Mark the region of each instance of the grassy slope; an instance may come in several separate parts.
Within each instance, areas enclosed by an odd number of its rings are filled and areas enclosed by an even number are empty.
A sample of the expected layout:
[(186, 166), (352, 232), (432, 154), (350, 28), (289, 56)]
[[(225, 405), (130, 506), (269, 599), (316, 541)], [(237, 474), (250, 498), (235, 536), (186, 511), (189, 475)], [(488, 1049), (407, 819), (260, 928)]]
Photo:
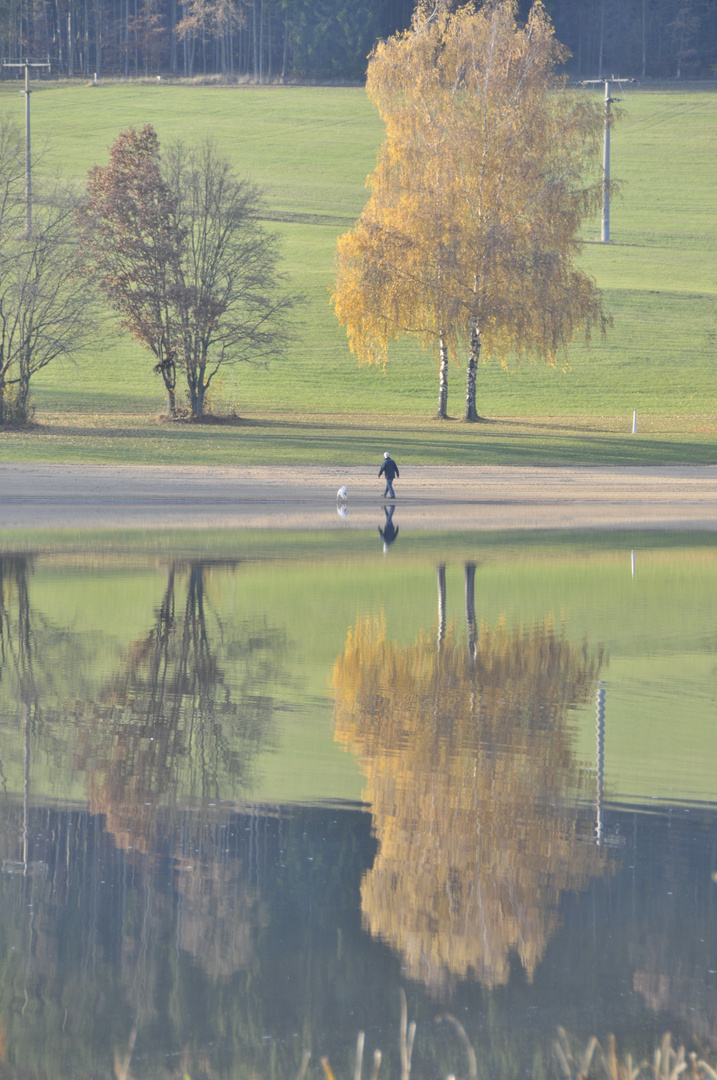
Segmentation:
[[(387, 433), (397, 432), (404, 461), (681, 461), (717, 461), (714, 359), (717, 322), (717, 93), (631, 93), (625, 97), (626, 117), (613, 134), (613, 173), (625, 181), (622, 197), (612, 205), (612, 244), (587, 243), (584, 260), (605, 292), (616, 323), (606, 342), (571, 349), (569, 372), (528, 365), (509, 373), (489, 364), (480, 373), (480, 410), (497, 421), (489, 427), (431, 423), (436, 387), (435, 360), (408, 342), (397, 349), (386, 372), (357, 367), (328, 303), (336, 236), (353, 222), (365, 199), (364, 177), (372, 168), (382, 129), (362, 90), (347, 88), (208, 88), (121, 84), (93, 87), (80, 85), (43, 87), (33, 96), (33, 141), (46, 144), (46, 166), (80, 183), (91, 164), (106, 160), (106, 148), (122, 126), (152, 122), (164, 141), (210, 132), (241, 169), (267, 188), (267, 215), (284, 238), (287, 270), (308, 299), (289, 355), (266, 371), (243, 367), (228, 375), (217, 394), (217, 403), (234, 402), (252, 422), (218, 431), (157, 427), (151, 415), (161, 407), (159, 388), (140, 349), (122, 338), (99, 342), (73, 367), (53, 367), (37, 379), (35, 390), (40, 419), (50, 421), (39, 432), (2, 435), (1, 459), (206, 461), (367, 460)], [(460, 416), (463, 387), (462, 371), (452, 373), (449, 411)], [(19, 96), (5, 84), (0, 91), (0, 109), (20, 113)], [(640, 438), (629, 436), (633, 408), (638, 408)]]

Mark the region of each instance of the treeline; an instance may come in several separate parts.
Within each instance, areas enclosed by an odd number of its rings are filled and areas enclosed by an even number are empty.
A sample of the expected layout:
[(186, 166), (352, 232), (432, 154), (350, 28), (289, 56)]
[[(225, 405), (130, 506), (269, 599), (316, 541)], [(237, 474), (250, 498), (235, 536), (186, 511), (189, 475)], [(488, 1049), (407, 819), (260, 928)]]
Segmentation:
[(658, 79), (702, 78), (717, 77), (717, 3), (713, 0), (545, 0), (545, 7), (553, 21), (557, 38), (570, 49), (572, 55), (567, 70), (576, 78), (611, 76)]
[(0, 7), (0, 46), (3, 57), (51, 57), (53, 74), (64, 76), (118, 76), (133, 77), (164, 74), (180, 77), (211, 75), (248, 78), (258, 82), (295, 79), (363, 80), (367, 58), (376, 40), (410, 24), (413, 0), (186, 0), (30, 0), (4, 0)]
[[(363, 80), (367, 56), (375, 42), (409, 25), (414, 0), (142, 0), (4, 0), (0, 7), (0, 49), (5, 59), (22, 57), (51, 58), (53, 74), (67, 77), (171, 75), (181, 77), (209, 75), (265, 81), (306, 79)], [(559, 38), (572, 52), (567, 69), (576, 79), (608, 75), (642, 78), (701, 78), (717, 76), (717, 3), (713, 0), (544, 0)], [(520, 14), (525, 17), (530, 4), (520, 0)]]

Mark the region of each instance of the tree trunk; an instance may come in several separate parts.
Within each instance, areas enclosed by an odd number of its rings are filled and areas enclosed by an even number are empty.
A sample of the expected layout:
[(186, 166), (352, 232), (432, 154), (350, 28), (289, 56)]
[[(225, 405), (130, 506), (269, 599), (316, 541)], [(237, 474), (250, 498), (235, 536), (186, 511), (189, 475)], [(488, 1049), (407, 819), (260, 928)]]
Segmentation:
[(252, 44), (253, 66), (253, 78), (254, 82), (258, 82), (258, 64), (257, 41), (257, 30), (256, 7), (257, 0), (253, 0), (252, 7)]
[(283, 84), (286, 77), (289, 33), (289, 25), (288, 6), (287, 9), (284, 22), (284, 33), (283, 46), (282, 61), (281, 80)]
[(20, 377), (16, 384), (16, 390), (14, 406), (15, 420), (21, 422), (27, 421), (29, 414), (30, 388), (30, 377), (25, 371), (21, 371)]
[(448, 381), (448, 348), (443, 334), (441, 332), (440, 339), (439, 395), (438, 398), (438, 406), (436, 416), (437, 419), (447, 419)]
[(68, 55), (68, 78), (73, 78), (73, 34), (72, 19), (71, 4), (68, 9), (67, 20)]
[(154, 368), (154, 373), (161, 375), (166, 390), (167, 412), (168, 417), (176, 415), (176, 369), (175, 354), (172, 350), (164, 349), (163, 344), (159, 351), (160, 360)]
[(176, 33), (177, 15), (177, 0), (171, 0), (170, 5), (169, 27), (170, 33), (170, 56), (169, 58), (170, 70), (173, 75), (177, 73), (178, 64), (177, 63), (177, 37)]
[(198, 418), (204, 415), (205, 397), (207, 388), (204, 383), (203, 371), (191, 379), (188, 379), (191, 413), (193, 418)]
[(445, 564), (438, 564), (437, 569), (438, 613), (437, 644), (437, 650), (440, 655), (446, 632), (446, 568)]
[(464, 418), (466, 422), (477, 422), (479, 418), (476, 407), (477, 372), (481, 346), (480, 334), (475, 320), (471, 332), (470, 349), (467, 374), (466, 393), (466, 405)]
[(467, 561), (464, 565), (465, 603), (469, 653), (471, 665), (475, 659), (477, 644), (477, 622), (475, 608), (475, 583), (476, 563)]

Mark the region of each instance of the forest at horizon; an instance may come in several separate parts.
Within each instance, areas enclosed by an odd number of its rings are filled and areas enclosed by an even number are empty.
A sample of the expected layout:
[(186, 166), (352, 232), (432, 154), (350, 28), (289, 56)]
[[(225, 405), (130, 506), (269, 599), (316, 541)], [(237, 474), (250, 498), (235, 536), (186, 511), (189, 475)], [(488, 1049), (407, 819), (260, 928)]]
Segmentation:
[[(50, 59), (53, 76), (78, 77), (215, 76), (261, 82), (314, 80), (361, 82), (365, 75), (367, 57), (377, 41), (409, 26), (413, 0), (134, 0), (5, 0), (0, 7), (0, 53), (5, 61), (21, 58)], [(717, 4), (712, 0), (543, 0), (559, 39), (572, 53), (565, 69), (571, 78), (701, 79), (717, 77)], [(519, 0), (520, 15), (526, 16), (530, 0)], [(2, 78), (20, 77), (18, 72), (3, 71)]]

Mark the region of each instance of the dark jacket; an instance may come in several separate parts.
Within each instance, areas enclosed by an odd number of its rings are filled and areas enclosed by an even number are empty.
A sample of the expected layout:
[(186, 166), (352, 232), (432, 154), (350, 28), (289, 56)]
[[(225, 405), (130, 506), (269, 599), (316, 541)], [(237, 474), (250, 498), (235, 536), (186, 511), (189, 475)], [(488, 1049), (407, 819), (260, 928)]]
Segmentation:
[(378, 474), (379, 478), (384, 474), (388, 482), (392, 482), (394, 478), (398, 478), (400, 476), (398, 467), (391, 457), (389, 457), (384, 459)]

